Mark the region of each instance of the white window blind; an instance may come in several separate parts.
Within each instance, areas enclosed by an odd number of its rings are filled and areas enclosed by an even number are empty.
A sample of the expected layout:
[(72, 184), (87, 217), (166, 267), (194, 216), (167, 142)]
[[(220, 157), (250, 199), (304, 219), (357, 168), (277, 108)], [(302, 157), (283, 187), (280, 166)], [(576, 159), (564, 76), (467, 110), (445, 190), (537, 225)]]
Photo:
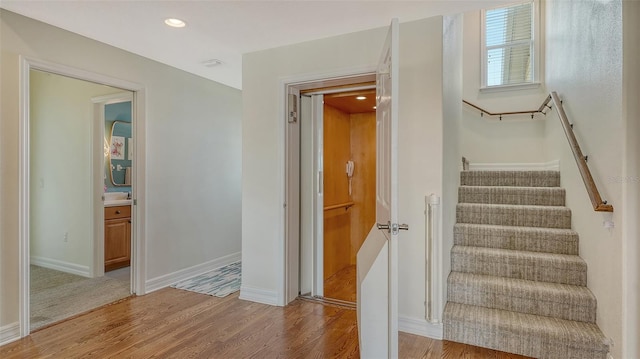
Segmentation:
[(484, 23), (484, 45), (485, 74), (484, 85), (488, 87), (493, 86), (533, 83), (533, 74), (534, 38), (533, 34), (534, 14), (533, 2), (525, 3), (492, 9), (485, 12)]

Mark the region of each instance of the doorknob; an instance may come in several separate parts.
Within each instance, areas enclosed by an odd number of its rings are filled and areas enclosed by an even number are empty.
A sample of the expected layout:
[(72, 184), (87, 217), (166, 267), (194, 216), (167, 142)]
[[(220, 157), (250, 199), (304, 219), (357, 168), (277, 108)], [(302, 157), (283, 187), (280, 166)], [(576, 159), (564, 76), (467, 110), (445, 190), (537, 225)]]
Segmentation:
[(409, 230), (409, 225), (407, 224), (400, 224), (398, 227), (399, 230)]
[(386, 230), (390, 232), (390, 227), (391, 229), (390, 222), (387, 222), (387, 224), (376, 223), (377, 229), (382, 230)]

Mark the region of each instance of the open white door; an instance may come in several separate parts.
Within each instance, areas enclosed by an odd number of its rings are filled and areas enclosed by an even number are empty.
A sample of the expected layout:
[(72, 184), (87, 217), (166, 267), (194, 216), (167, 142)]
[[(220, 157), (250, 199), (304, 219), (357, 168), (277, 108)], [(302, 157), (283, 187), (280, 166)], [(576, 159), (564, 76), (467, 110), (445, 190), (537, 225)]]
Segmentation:
[(397, 19), (393, 19), (387, 37), (377, 71), (377, 101), (376, 120), (377, 124), (376, 183), (376, 224), (369, 233), (357, 256), (358, 288), (358, 319), (360, 350), (361, 358), (379, 357), (386, 352), (389, 358), (398, 358), (398, 290), (397, 286), (398, 266), (397, 250), (399, 229), (407, 229), (407, 225), (398, 225), (397, 139), (398, 117), (399, 41), (399, 27)]

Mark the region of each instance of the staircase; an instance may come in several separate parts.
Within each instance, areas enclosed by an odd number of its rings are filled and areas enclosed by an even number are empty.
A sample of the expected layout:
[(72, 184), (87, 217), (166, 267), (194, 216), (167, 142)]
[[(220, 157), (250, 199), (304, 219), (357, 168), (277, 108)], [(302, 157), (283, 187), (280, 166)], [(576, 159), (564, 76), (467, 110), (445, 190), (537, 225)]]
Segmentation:
[(556, 171), (462, 171), (454, 232), (454, 246), (451, 252), (451, 272), (448, 278), (448, 300), (444, 314), (444, 339), (537, 358), (579, 359), (594, 358), (606, 359), (609, 348), (605, 337), (596, 324), (596, 299), (587, 286), (587, 265), (578, 255), (578, 234), (571, 229), (571, 210), (564, 206), (565, 192), (560, 186), (560, 174)]

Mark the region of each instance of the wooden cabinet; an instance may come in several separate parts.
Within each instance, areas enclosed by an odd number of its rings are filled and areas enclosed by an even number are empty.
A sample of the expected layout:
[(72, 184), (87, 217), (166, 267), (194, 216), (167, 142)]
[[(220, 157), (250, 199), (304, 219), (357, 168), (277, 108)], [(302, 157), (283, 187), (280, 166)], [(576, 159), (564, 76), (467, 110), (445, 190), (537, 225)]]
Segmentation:
[(104, 207), (104, 214), (105, 223), (104, 228), (104, 238), (105, 272), (116, 269), (129, 266), (131, 257), (131, 206), (115, 206), (113, 207)]

